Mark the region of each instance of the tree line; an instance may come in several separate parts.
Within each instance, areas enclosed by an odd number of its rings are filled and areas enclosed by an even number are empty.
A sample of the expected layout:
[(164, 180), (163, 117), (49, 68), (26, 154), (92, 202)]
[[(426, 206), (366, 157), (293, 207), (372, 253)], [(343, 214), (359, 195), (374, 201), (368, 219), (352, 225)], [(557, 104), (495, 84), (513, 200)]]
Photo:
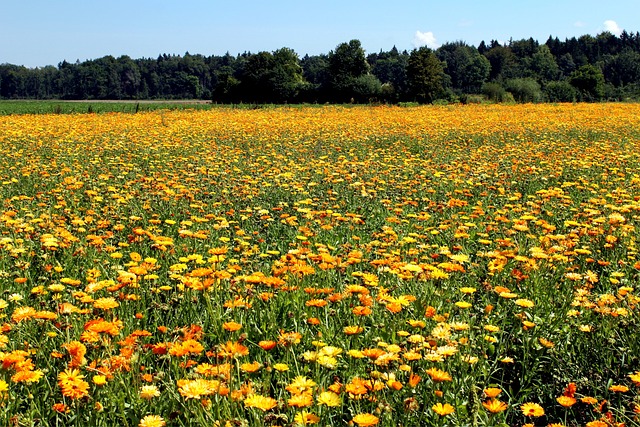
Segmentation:
[(155, 59), (106, 56), (98, 59), (33, 68), (9, 64), (0, 64), (0, 98), (11, 99), (127, 100), (152, 99), (208, 99), (218, 103), (339, 103), (398, 102), (471, 101), (479, 95), (494, 101), (539, 102), (543, 101), (560, 102), (640, 99), (640, 33), (624, 32), (617, 36), (608, 32), (562, 40), (552, 37), (542, 44), (532, 38), (500, 43), (495, 40), (475, 46), (462, 42), (447, 43), (434, 50), (425, 47), (402, 52), (394, 47), (388, 51), (366, 54), (359, 40), (342, 43), (327, 54), (299, 56), (295, 51), (286, 47), (275, 51), (216, 56), (162, 54)]

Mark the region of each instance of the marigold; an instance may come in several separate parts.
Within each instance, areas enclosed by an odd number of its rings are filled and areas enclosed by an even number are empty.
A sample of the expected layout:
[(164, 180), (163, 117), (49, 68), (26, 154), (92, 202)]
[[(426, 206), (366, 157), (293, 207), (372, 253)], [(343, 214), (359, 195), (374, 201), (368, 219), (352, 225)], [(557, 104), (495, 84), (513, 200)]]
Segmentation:
[(441, 416), (445, 416), (455, 412), (455, 410), (453, 406), (447, 403), (443, 404), (439, 402), (432, 406), (432, 410), (436, 413)]
[(301, 412), (295, 415), (294, 420), (296, 424), (301, 425), (309, 425), (316, 424), (320, 419), (317, 415), (304, 411)]
[(482, 402), (482, 404), (486, 410), (492, 413), (498, 413), (503, 411), (507, 409), (507, 404), (495, 398), (493, 398), (486, 401)]
[(534, 417), (539, 417), (545, 414), (544, 409), (539, 404), (530, 402), (528, 402), (521, 405), (521, 409), (523, 413), (525, 416)]
[(491, 387), (483, 390), (484, 394), (487, 398), (494, 398), (501, 394), (502, 392), (501, 388)]
[(452, 381), (452, 376), (451, 378), (450, 374), (445, 371), (435, 368), (431, 368), (425, 371), (428, 375), (429, 375), (432, 380), (432, 381), (437, 382)]
[(139, 393), (140, 398), (147, 400), (160, 396), (160, 392), (156, 386), (154, 385), (143, 385), (140, 390)]
[(563, 395), (556, 398), (557, 402), (562, 406), (566, 407), (570, 407), (574, 405), (577, 401), (574, 397), (568, 396)]
[(287, 405), (291, 407), (297, 407), (301, 408), (311, 406), (313, 403), (313, 399), (311, 394), (307, 393), (303, 393), (301, 394), (297, 394), (288, 399)]
[(148, 415), (141, 419), (139, 423), (139, 427), (163, 427), (167, 424), (166, 423), (162, 417), (157, 415)]
[(379, 421), (379, 418), (369, 413), (361, 413), (363, 414), (358, 414), (351, 420), (355, 423), (360, 427), (368, 427), (377, 425)]
[(251, 407), (259, 409), (263, 411), (267, 411), (276, 407), (278, 402), (272, 398), (259, 395), (248, 395), (244, 401), (244, 405), (248, 408)]
[(331, 407), (335, 407), (340, 405), (341, 401), (340, 397), (335, 393), (330, 391), (326, 391), (320, 393), (317, 397), (317, 403), (320, 405), (325, 405)]

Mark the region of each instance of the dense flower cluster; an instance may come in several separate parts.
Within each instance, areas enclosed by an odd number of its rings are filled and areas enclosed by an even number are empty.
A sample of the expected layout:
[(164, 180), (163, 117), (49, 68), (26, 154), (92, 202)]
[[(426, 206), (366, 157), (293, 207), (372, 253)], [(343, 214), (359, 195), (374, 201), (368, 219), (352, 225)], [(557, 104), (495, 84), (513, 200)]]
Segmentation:
[(634, 425), (640, 412), (640, 344), (636, 338), (640, 272), (640, 106), (607, 104), (427, 107), (319, 107), (122, 114), (0, 116), (0, 419), (6, 424), (163, 425), (440, 425), (444, 423), (488, 425)]

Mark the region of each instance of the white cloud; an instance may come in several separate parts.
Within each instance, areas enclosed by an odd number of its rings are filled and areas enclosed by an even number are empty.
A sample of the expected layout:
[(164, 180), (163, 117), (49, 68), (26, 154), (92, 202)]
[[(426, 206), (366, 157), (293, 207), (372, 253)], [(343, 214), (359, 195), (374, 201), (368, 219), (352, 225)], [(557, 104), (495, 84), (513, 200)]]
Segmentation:
[(574, 24), (575, 27), (581, 28), (586, 26), (586, 23), (581, 21), (576, 21)]
[(432, 49), (438, 48), (439, 46), (433, 32), (426, 32), (416, 31), (413, 41), (414, 47), (418, 48), (421, 47), (426, 46)]
[(607, 20), (605, 22), (604, 20), (604, 25), (605, 31), (607, 31), (617, 36), (619, 36), (622, 32), (623, 31), (614, 20)]

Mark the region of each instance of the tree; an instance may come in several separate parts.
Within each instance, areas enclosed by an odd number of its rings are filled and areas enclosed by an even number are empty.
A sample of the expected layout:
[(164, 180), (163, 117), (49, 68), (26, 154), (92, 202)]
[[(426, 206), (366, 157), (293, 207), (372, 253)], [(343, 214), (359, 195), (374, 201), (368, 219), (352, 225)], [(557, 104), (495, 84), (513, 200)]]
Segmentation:
[(517, 77), (519, 75), (518, 68), (518, 59), (509, 47), (497, 45), (492, 47), (485, 55), (490, 64), (490, 69), (489, 80), (495, 81), (496, 80), (503, 80)]
[(423, 103), (431, 103), (444, 92), (443, 84), (444, 80), (444, 70), (443, 65), (438, 59), (432, 50), (426, 47), (412, 50), (408, 60), (407, 71), (407, 76), (409, 88), (409, 92), (416, 101)]
[(444, 64), (444, 71), (451, 79), (451, 84), (454, 90), (464, 93), (479, 93), (483, 84), (489, 78), (491, 65), (489, 61), (475, 49), (461, 42), (449, 43), (442, 46), (437, 50), (437, 56)]
[(292, 49), (286, 48), (282, 48), (273, 52), (273, 67), (269, 73), (269, 81), (273, 95), (273, 102), (290, 102), (294, 101), (305, 84), (298, 55)]
[(604, 77), (602, 71), (594, 65), (584, 65), (577, 69), (570, 77), (569, 81), (572, 86), (576, 88), (582, 101), (594, 101), (601, 100), (604, 95)]
[(540, 86), (534, 78), (517, 78), (505, 82), (506, 90), (510, 92), (514, 97), (516, 101), (521, 103), (538, 102), (541, 100), (541, 90)]
[(409, 54), (405, 51), (400, 53), (395, 46), (388, 52), (381, 52), (374, 57), (370, 54), (369, 59), (371, 66), (371, 72), (384, 85), (385, 99), (389, 101), (396, 101), (402, 98), (408, 91), (407, 69)]
[(537, 50), (532, 56), (529, 63), (529, 68), (534, 76), (539, 82), (544, 83), (548, 81), (556, 80), (559, 77), (560, 71), (555, 59), (547, 45), (540, 45)]
[(329, 67), (329, 71), (330, 93), (333, 100), (339, 102), (348, 102), (356, 97), (361, 97), (363, 93), (356, 93), (356, 80), (369, 73), (369, 66), (366, 60), (365, 53), (359, 40), (352, 40), (349, 42), (338, 45), (335, 50), (330, 52), (328, 57)]
[(576, 99), (576, 91), (570, 83), (566, 81), (552, 81), (547, 84), (544, 91), (547, 97), (550, 102), (574, 102)]

